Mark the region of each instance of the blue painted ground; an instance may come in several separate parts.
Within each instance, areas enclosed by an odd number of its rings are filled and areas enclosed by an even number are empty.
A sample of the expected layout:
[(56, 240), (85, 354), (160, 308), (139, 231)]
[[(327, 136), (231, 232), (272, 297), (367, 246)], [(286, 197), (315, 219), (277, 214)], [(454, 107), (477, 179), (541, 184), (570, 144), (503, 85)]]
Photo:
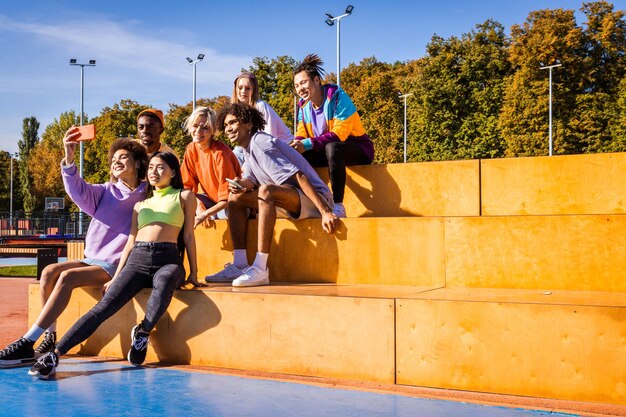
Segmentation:
[(446, 417), (505, 417), (568, 416), (572, 415), (501, 407), (486, 406), (448, 401), (424, 399), (395, 395), (329, 388), (300, 384), (185, 371), (168, 368), (136, 368), (123, 361), (94, 362), (77, 359), (62, 359), (55, 380), (42, 381), (27, 375), (28, 368), (0, 369), (0, 416), (58, 416), (62, 417), (87, 416), (213, 416), (236, 417), (259, 416), (330, 416), (337, 417), (352, 416), (367, 417), (372, 416), (391, 417), (395, 416)]

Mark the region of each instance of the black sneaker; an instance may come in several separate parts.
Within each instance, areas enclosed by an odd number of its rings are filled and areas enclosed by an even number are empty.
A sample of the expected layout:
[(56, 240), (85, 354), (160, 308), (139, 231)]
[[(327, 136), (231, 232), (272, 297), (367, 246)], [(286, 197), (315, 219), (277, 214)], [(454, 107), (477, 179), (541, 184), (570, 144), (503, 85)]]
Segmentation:
[(39, 345), (34, 351), (35, 357), (38, 358), (44, 354), (50, 352), (54, 351), (57, 339), (56, 332), (45, 332), (44, 337), (42, 341)]
[(33, 366), (28, 373), (29, 375), (38, 377), (46, 380), (55, 375), (58, 364), (58, 355), (54, 352), (49, 352), (41, 356)]
[(131, 331), (131, 336), (132, 340), (131, 347), (128, 353), (127, 358), (130, 363), (136, 366), (140, 366), (145, 360), (146, 355), (149, 342), (149, 333), (147, 333), (141, 329), (141, 323), (135, 326)]
[(9, 345), (4, 349), (0, 351), (0, 368), (19, 367), (19, 366), (30, 365), (35, 362), (34, 349), (33, 351), (34, 342), (22, 337)]

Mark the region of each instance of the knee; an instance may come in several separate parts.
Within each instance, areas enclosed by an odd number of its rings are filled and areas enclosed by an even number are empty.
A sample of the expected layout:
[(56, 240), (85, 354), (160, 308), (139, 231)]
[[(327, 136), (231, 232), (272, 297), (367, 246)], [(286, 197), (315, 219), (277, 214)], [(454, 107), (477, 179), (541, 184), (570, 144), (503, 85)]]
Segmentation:
[(326, 157), (329, 162), (336, 160), (340, 154), (340, 150), (341, 142), (330, 142), (325, 145), (325, 151)]
[(62, 290), (72, 290), (76, 287), (75, 282), (73, 278), (74, 274), (72, 270), (66, 270), (68, 271), (63, 271), (59, 276), (57, 282), (57, 287)]
[(276, 186), (272, 184), (264, 184), (259, 187), (258, 191), (258, 195), (259, 205), (264, 204), (272, 204), (274, 199), (274, 194), (276, 190)]
[(49, 289), (54, 286), (57, 281), (59, 274), (55, 272), (55, 265), (47, 265), (43, 270), (41, 274), (40, 281), (40, 289)]

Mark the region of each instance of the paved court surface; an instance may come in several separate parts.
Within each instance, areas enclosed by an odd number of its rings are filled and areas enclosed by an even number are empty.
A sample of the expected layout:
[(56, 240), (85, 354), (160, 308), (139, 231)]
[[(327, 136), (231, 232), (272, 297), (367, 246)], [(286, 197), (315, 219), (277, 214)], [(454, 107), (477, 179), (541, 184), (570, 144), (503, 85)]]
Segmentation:
[(363, 392), (293, 383), (187, 371), (170, 368), (136, 368), (121, 360), (99, 361), (63, 358), (55, 380), (43, 381), (27, 375), (27, 368), (0, 369), (0, 416), (60, 416), (65, 417), (82, 416), (214, 416), (235, 417), (258, 416), (352, 416), (489, 417), (570, 416), (574, 414), (564, 414), (409, 397), (400, 395)]

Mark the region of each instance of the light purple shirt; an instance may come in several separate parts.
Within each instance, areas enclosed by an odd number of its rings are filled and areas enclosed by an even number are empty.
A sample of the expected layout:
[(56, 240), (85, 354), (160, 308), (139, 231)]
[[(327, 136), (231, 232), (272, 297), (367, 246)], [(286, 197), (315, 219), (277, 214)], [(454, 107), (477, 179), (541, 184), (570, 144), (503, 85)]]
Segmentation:
[(323, 103), (319, 108), (316, 108), (312, 105), (310, 106), (311, 110), (311, 121), (313, 132), (314, 137), (320, 136), (328, 132), (328, 128), (326, 119), (324, 113), (324, 107)]
[(113, 183), (107, 182), (103, 184), (89, 184), (79, 177), (77, 167), (73, 164), (69, 166), (62, 166), (62, 177), (65, 189), (70, 198), (82, 211), (92, 217), (85, 239), (85, 247), (84, 254), (86, 258), (92, 258), (115, 264), (119, 262), (124, 247), (128, 239), (131, 225), (133, 208), (136, 203), (145, 199), (145, 194), (147, 183), (143, 180), (138, 187), (132, 191), (120, 181)]
[(318, 193), (325, 197), (327, 201), (332, 201), (332, 194), (327, 186), (300, 153), (287, 144), (263, 132), (257, 132), (252, 137), (248, 148), (244, 150), (246, 163), (243, 168), (243, 177), (252, 180), (256, 185), (267, 184), (274, 184), (281, 185), (286, 184), (300, 188), (297, 181), (289, 181), (299, 171), (304, 174)]

